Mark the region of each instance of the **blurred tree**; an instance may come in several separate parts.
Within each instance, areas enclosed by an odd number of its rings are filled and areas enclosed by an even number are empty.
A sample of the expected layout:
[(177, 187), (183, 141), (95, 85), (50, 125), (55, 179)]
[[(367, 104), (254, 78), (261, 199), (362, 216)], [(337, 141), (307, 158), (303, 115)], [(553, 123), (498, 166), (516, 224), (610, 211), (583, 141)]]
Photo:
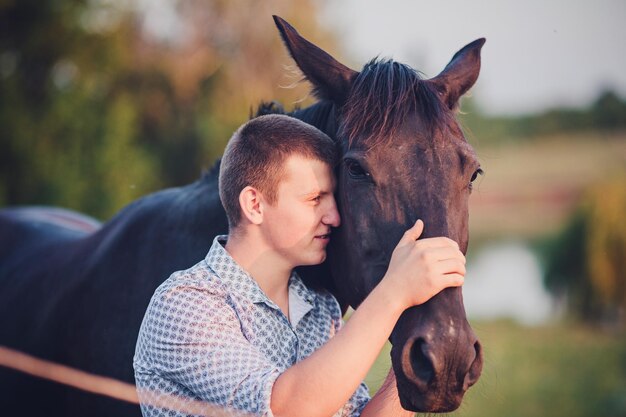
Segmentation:
[(564, 231), (558, 236), (549, 241), (543, 251), (545, 258), (545, 281), (548, 288), (558, 294), (565, 294), (572, 312), (585, 319), (599, 319), (623, 317), (626, 312), (626, 216), (626, 174), (619, 174), (614, 177), (589, 189), (580, 207)]
[(470, 134), (470, 138), (474, 137), (488, 142), (499, 142), (505, 140), (527, 140), (567, 132), (594, 131), (615, 131), (626, 128), (626, 101), (621, 98), (611, 91), (603, 91), (590, 106), (580, 109), (573, 109), (561, 108), (548, 110), (539, 114), (512, 116), (491, 116), (485, 115), (471, 98), (463, 99), (461, 119), (465, 128)]
[(626, 126), (626, 103), (617, 96), (613, 91), (608, 90), (600, 94), (598, 98), (591, 107), (590, 112), (590, 120), (593, 125), (601, 126), (607, 129), (615, 130)]
[(271, 19), (271, 14), (280, 14), (332, 52), (333, 39), (318, 26), (316, 3), (310, 0), (295, 2), (280, 0), (266, 2), (181, 0), (169, 2), (120, 2), (109, 0), (59, 0), (52, 2), (21, 0), (0, 3), (0, 205), (47, 204), (69, 207), (105, 219), (133, 199), (161, 187), (183, 184), (192, 181), (220, 155), (233, 130), (247, 119), (251, 108), (263, 100), (277, 99), (289, 104), (306, 98), (309, 87), (299, 84), (292, 89), (278, 88), (300, 80), (287, 78), (284, 66), (291, 63)]

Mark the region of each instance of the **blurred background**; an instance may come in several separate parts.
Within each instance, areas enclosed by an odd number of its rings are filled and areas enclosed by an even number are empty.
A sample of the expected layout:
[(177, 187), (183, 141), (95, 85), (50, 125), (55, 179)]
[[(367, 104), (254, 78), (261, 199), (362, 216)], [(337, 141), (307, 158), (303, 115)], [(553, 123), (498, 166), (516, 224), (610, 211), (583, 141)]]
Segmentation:
[[(432, 78), (442, 69), (457, 50), (477, 37), (486, 37), (481, 75), (470, 96), (463, 99), (460, 118), (468, 139), (476, 149), (486, 174), (479, 180), (471, 198), (471, 239), (464, 296), (469, 318), (483, 343), (485, 358), (483, 376), (454, 416), (626, 416), (626, 48), (626, 3), (621, 0), (580, 1), (472, 2), (359, 1), (129, 0), (0, 0), (0, 206), (27, 204), (64, 206), (106, 221), (128, 202), (150, 192), (195, 181), (221, 154), (230, 135), (262, 100), (278, 100), (288, 108), (314, 101), (281, 44), (270, 15), (277, 14), (289, 21), (305, 36), (356, 70), (374, 56), (388, 56), (408, 64)], [(368, 377), (372, 392), (378, 388), (389, 364), (386, 351)]]

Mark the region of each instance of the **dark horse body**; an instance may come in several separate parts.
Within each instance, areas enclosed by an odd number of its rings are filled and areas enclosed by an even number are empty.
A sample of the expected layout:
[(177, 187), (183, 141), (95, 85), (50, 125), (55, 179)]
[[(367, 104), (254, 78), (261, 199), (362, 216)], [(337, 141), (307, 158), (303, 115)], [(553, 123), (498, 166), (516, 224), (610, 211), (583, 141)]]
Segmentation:
[[(392, 250), (402, 234), (418, 217), (426, 220), (425, 236), (447, 236), (457, 241), (464, 252), (467, 247), (467, 202), (471, 186), (479, 167), (454, 118), (453, 110), (460, 96), (472, 86), (479, 73), (481, 39), (460, 50), (439, 77), (422, 81), (412, 69), (392, 61), (370, 62), (360, 73), (350, 70), (297, 34), (285, 21), (275, 19), (286, 45), (321, 100), (317, 104), (290, 114), (325, 131), (342, 148), (343, 160), (337, 169), (338, 185), (336, 196), (343, 224), (333, 235), (326, 264), (301, 270), (306, 281), (329, 288), (342, 302), (356, 307), (384, 274)], [(132, 359), (139, 326), (153, 290), (174, 271), (191, 266), (204, 256), (216, 234), (227, 233), (227, 222), (217, 191), (217, 169), (191, 185), (154, 193), (129, 205), (102, 227), (88, 218), (54, 209), (7, 209), (0, 212), (0, 344), (94, 373), (133, 382)], [(482, 362), (480, 347), (465, 317), (460, 289), (447, 289), (424, 305), (405, 311), (392, 335), (392, 359), (403, 406), (418, 411), (448, 411), (458, 407), (465, 391), (479, 378)], [(0, 369), (0, 410), (9, 415), (118, 416), (139, 414), (139, 408)]]

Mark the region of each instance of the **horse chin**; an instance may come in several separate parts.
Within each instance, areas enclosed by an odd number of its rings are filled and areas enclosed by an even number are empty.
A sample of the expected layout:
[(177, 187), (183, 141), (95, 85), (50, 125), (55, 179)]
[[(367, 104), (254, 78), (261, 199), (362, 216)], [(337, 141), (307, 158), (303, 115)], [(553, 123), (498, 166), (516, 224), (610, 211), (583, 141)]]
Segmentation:
[(459, 408), (464, 396), (465, 392), (453, 394), (449, 393), (445, 387), (439, 392), (435, 391), (421, 392), (417, 390), (414, 384), (402, 376), (396, 375), (400, 402), (402, 407), (406, 410), (423, 413), (446, 413), (454, 411)]
[(443, 404), (438, 400), (429, 402), (423, 401), (414, 402), (409, 399), (405, 399), (401, 394), (400, 398), (401, 406), (406, 410), (423, 413), (447, 413), (452, 412), (459, 408), (463, 397), (457, 401), (451, 402), (447, 402)]

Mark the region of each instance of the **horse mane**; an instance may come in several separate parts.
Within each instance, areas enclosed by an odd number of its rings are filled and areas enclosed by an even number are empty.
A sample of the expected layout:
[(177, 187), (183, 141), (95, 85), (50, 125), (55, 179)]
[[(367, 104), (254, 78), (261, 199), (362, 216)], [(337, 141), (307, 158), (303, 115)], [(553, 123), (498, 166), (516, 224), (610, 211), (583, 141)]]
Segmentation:
[(214, 181), (218, 176), (221, 162), (221, 158), (220, 156), (213, 164), (209, 169), (203, 169), (200, 180), (201, 182), (206, 183)]
[(283, 114), (298, 119), (319, 129), (326, 134), (332, 139), (336, 140), (337, 128), (335, 113), (336, 107), (334, 103), (328, 100), (321, 100), (309, 106), (304, 108), (297, 106), (290, 112), (285, 110), (283, 105), (277, 101), (263, 102), (258, 106), (255, 113), (250, 112), (250, 119), (264, 115), (271, 114)]
[(265, 115), (274, 114), (287, 114), (283, 105), (279, 102), (274, 100), (268, 102), (262, 101), (258, 106), (255, 113), (251, 108), (249, 119), (251, 120), (257, 117)]
[(417, 112), (429, 130), (446, 123), (450, 113), (439, 98), (437, 91), (434, 86), (422, 79), (422, 74), (407, 65), (388, 59), (382, 59), (374, 58), (364, 66), (354, 82), (347, 101), (341, 109), (342, 117), (340, 128), (342, 137), (348, 137), (348, 147), (352, 145), (357, 138), (368, 147), (372, 147), (390, 138), (394, 137), (399, 127), (404, 123), (407, 116), (412, 112)]

